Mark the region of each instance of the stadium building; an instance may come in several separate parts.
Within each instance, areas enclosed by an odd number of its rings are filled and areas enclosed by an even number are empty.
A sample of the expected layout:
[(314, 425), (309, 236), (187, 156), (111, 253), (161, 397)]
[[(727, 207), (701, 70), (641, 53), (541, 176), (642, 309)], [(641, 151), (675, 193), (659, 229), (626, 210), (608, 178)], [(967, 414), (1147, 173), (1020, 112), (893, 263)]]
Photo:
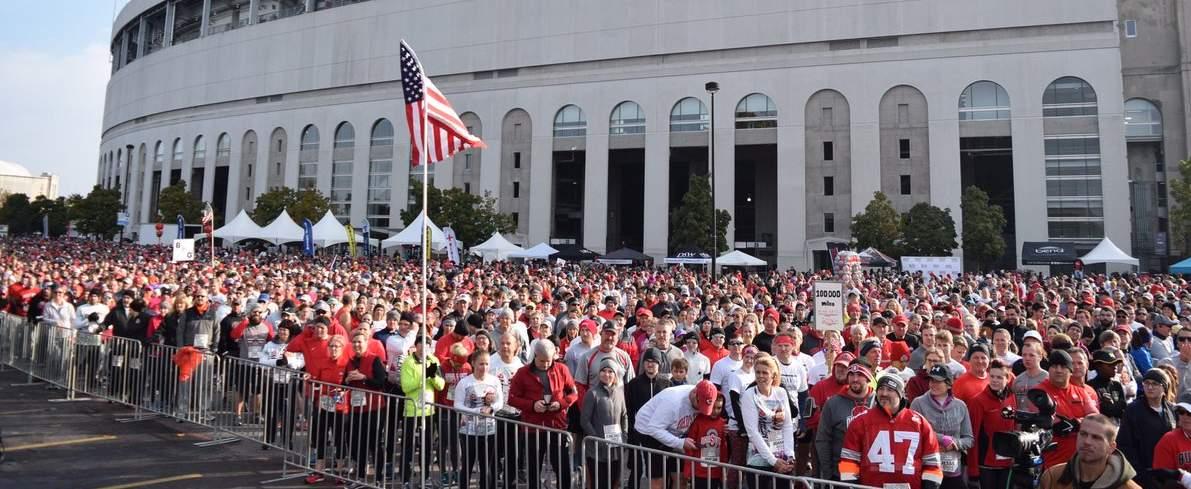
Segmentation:
[[(1023, 241), (1067, 242), (1084, 252), (1104, 236), (1143, 260), (1143, 269), (1161, 267), (1169, 254), (1166, 184), (1187, 154), (1191, 93), (1191, 7), (1181, 0), (622, 0), (597, 2), (578, 0), (130, 0), (115, 20), (98, 181), (122, 189), (133, 223), (155, 223), (158, 191), (179, 180), (228, 219), (269, 188), (315, 186), (329, 197), (340, 220), (382, 231), (402, 228), (398, 211), (410, 204), (408, 150), (400, 83), (399, 39), (407, 39), (472, 131), (489, 145), (432, 166), (433, 185), (491, 195), (518, 222), (514, 242), (574, 242), (603, 253), (626, 245), (659, 258), (669, 253), (668, 218), (688, 188), (690, 174), (706, 174), (713, 159), (717, 206), (733, 213), (729, 241), (782, 267), (824, 265), (828, 242), (850, 239), (850, 218), (882, 190), (901, 212), (921, 201), (949, 209), (960, 225), (962, 189), (978, 185), (1007, 211), (1005, 267), (1020, 264)], [(709, 80), (719, 84), (713, 99), (704, 86)]]

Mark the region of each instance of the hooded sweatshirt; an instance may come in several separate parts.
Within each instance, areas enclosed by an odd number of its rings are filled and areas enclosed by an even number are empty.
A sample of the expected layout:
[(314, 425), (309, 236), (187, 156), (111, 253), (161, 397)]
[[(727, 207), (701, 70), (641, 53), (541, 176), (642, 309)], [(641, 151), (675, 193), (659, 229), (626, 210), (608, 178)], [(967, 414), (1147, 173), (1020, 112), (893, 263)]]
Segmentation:
[(821, 410), (818, 427), (815, 436), (815, 448), (819, 462), (819, 478), (829, 480), (839, 480), (840, 476), (838, 469), (840, 454), (848, 425), (851, 419), (866, 412), (873, 403), (873, 392), (871, 388), (862, 398), (854, 398), (843, 392), (829, 398)]
[(1090, 486), (1078, 485), (1079, 478), (1079, 455), (1077, 454), (1067, 463), (1059, 464), (1046, 470), (1041, 477), (1039, 488), (1044, 489), (1076, 489), (1082, 487), (1086, 487), (1090, 489), (1141, 489), (1140, 485), (1131, 480), (1137, 475), (1134, 469), (1119, 451), (1115, 451), (1109, 455), (1108, 465), (1103, 474), (1095, 480), (1091, 482)]

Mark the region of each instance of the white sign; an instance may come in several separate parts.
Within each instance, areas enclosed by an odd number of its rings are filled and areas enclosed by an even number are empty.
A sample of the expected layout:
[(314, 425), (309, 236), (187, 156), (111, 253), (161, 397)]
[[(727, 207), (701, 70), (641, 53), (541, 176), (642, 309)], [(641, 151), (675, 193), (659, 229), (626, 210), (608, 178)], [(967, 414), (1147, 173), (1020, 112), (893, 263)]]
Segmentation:
[(953, 256), (933, 257), (911, 257), (903, 256), (900, 260), (903, 271), (911, 273), (920, 272), (923, 274), (925, 280), (929, 282), (936, 277), (948, 276), (954, 279), (962, 275), (962, 258)]
[(815, 321), (815, 328), (820, 331), (842, 331), (844, 324), (844, 302), (843, 283), (838, 281), (815, 281), (814, 288), (813, 306)]
[(195, 246), (194, 239), (175, 239), (173, 242), (173, 262), (188, 261), (193, 261), (195, 256), (194, 252)]
[(129, 223), (130, 219), (128, 212), (118, 212), (116, 219), (116, 226), (126, 227)]

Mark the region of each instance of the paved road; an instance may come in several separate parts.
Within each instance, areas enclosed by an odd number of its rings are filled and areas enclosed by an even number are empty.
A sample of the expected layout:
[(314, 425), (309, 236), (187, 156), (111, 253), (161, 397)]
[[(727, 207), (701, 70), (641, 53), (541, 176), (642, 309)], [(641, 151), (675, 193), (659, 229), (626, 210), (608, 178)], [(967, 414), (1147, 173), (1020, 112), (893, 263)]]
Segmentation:
[(121, 424), (114, 419), (128, 416), (130, 409), (103, 401), (49, 402), (64, 397), (62, 391), (48, 389), (43, 386), (11, 386), (25, 381), (25, 376), (11, 369), (0, 372), (0, 422), (6, 458), (0, 465), (0, 488), (72, 489), (191, 488), (266, 488), (279, 489), (305, 487), (299, 479), (263, 486), (258, 482), (278, 477), (282, 471), (278, 451), (261, 451), (260, 446), (242, 442), (206, 448), (197, 447), (192, 444), (209, 439), (209, 432), (197, 426), (163, 419)]

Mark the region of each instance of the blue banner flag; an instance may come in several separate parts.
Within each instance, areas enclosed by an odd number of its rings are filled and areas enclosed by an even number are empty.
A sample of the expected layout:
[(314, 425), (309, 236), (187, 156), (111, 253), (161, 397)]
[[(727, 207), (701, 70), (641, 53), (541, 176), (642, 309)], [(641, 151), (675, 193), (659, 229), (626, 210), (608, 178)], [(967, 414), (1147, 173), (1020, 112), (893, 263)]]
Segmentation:
[(313, 237), (313, 225), (309, 219), (303, 219), (303, 226), (304, 233), (303, 240), (303, 250), (306, 255), (313, 256), (315, 251)]
[(185, 221), (182, 215), (178, 213), (177, 218), (177, 239), (185, 239)]
[(364, 256), (369, 257), (371, 256), (370, 239), (370, 225), (368, 220), (364, 218), (362, 227), (362, 231), (364, 243)]

